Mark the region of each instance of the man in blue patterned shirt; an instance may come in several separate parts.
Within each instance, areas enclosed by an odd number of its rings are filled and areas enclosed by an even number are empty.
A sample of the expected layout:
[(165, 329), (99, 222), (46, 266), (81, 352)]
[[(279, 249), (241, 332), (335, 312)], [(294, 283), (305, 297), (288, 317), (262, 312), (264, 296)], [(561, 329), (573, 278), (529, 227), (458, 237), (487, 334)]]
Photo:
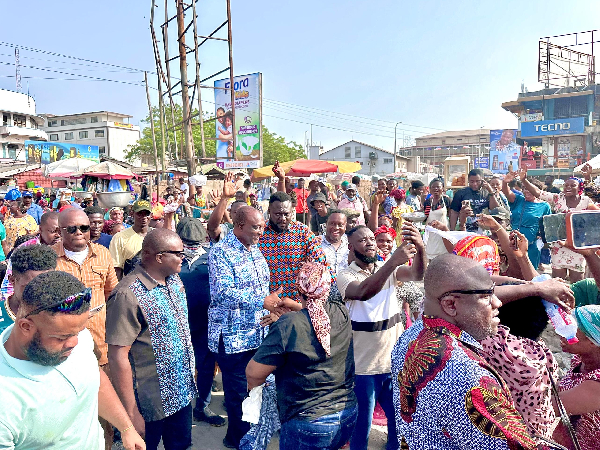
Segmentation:
[(108, 356), (113, 384), (137, 431), (145, 437), (147, 449), (157, 449), (162, 437), (165, 450), (188, 449), (192, 444), (192, 410), (191, 401), (198, 395), (194, 379), (195, 361), (188, 321), (187, 301), (183, 284), (178, 275), (181, 269), (184, 250), (182, 242), (176, 233), (160, 227), (147, 234), (142, 245), (142, 262), (136, 269), (121, 280), (107, 302), (106, 341), (109, 345)]
[(250, 427), (249, 423), (242, 421), (242, 410), (241, 405), (247, 393), (246, 366), (260, 345), (266, 332), (262, 325), (267, 325), (275, 318), (274, 314), (269, 315), (268, 309), (275, 313), (282, 302), (278, 296), (282, 288), (269, 295), (269, 268), (257, 244), (264, 231), (264, 218), (260, 212), (249, 206), (243, 206), (237, 212), (234, 218), (234, 229), (213, 247), (209, 255), (209, 273), (211, 300), (208, 313), (209, 321), (209, 349), (217, 354), (217, 361), (222, 372), (225, 401), (229, 420), (227, 433), (222, 444), (229, 448), (237, 448), (241, 439), (248, 431)]

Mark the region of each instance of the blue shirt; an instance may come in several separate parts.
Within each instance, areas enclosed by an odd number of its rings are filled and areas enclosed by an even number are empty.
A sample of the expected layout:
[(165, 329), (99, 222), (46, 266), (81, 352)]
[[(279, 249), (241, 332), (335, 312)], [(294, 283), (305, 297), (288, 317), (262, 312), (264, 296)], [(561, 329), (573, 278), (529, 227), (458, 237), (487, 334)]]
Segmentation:
[(522, 417), (516, 409), (506, 383), (478, 353), (482, 346), (471, 336), (457, 327), (441, 319), (424, 316), (423, 320), (417, 322), (403, 333), (396, 344), (392, 353), (393, 398), (398, 438), (410, 450), (424, 450), (428, 449), (445, 450), (473, 449), (502, 450), (521, 448), (536, 448), (536, 444), (530, 436)]
[(107, 248), (108, 249), (113, 236), (108, 234), (102, 233), (101, 233), (100, 237), (95, 241), (94, 242)]
[(38, 205), (36, 203), (32, 203), (30, 207), (28, 208), (27, 213), (28, 214), (33, 217), (39, 226), (40, 222), (42, 216), (44, 212), (42, 208)]
[(265, 329), (260, 324), (261, 317), (269, 313), (263, 307), (264, 298), (269, 295), (269, 268), (263, 255), (255, 244), (249, 250), (240, 242), (233, 232), (229, 232), (220, 242), (213, 246), (209, 254), (209, 276), (211, 300), (208, 313), (209, 321), (209, 349), (214, 352), (218, 352), (219, 342), (222, 335), (226, 354), (242, 352), (258, 348), (266, 334)]
[(515, 195), (515, 200), (510, 204), (511, 214), (511, 226), (513, 230), (517, 230), (524, 234), (530, 245), (535, 245), (539, 228), (540, 218), (544, 216), (552, 213), (549, 204), (543, 201), (533, 202), (525, 201), (524, 195)]

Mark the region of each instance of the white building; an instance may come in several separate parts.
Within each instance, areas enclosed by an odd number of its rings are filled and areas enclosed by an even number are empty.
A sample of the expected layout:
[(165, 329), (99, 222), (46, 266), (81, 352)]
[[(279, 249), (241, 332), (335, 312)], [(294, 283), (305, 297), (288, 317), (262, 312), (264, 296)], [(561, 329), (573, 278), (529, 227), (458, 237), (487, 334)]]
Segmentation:
[(48, 135), (48, 141), (86, 145), (98, 145), (100, 157), (107, 156), (123, 162), (128, 151), (128, 147), (135, 144), (140, 138), (140, 127), (128, 123), (131, 116), (124, 114), (103, 111), (65, 115), (44, 114), (48, 124), (44, 128)]
[(36, 107), (35, 100), (30, 96), (26, 94), (0, 89), (0, 113), (2, 120), (0, 123), (0, 159), (26, 161), (26, 152), (24, 146), (24, 141), (29, 140), (39, 140), (43, 141), (47, 140), (47, 134), (42, 128), (44, 124), (44, 118), (36, 115)]
[(394, 155), (392, 150), (387, 150), (360, 142), (353, 140), (334, 148), (320, 153), (319, 158), (321, 160), (359, 162), (362, 167), (358, 173), (369, 175), (384, 175), (401, 171), (408, 171), (409, 158), (397, 155), (396, 160), (396, 165), (394, 168)]

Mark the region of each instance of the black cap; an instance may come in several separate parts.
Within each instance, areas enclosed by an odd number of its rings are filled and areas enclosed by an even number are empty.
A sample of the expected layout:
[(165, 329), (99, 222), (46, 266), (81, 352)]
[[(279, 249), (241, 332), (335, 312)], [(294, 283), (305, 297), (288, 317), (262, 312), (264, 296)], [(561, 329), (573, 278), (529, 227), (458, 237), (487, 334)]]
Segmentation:
[(319, 192), (315, 194), (315, 195), (311, 200), (310, 202), (311, 206), (314, 206), (314, 202), (317, 201), (321, 201), (325, 203), (326, 204), (328, 203), (327, 200), (326, 196), (323, 193)]
[(197, 243), (204, 243), (207, 238), (207, 232), (202, 222), (198, 219), (189, 217), (185, 217), (179, 221), (176, 228), (176, 232), (179, 236), (184, 242)]

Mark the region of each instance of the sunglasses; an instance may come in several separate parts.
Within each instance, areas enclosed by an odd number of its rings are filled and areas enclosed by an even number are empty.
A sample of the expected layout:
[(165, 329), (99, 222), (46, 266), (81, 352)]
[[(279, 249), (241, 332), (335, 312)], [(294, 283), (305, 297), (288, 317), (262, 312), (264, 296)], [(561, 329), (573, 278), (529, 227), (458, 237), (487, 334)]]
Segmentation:
[(92, 288), (86, 288), (81, 292), (59, 301), (55, 303), (37, 308), (27, 314), (24, 318), (38, 314), (43, 311), (62, 312), (67, 312), (79, 309), (85, 302), (89, 303), (91, 301), (92, 293)]
[(159, 252), (156, 254), (171, 254), (176, 256), (182, 259), (185, 257), (185, 253), (183, 251), (171, 250), (167, 250)]
[(493, 282), (491, 287), (487, 289), (460, 290), (454, 290), (448, 291), (441, 295), (438, 299), (439, 300), (443, 298), (448, 295), (453, 294), (476, 295), (490, 295), (494, 294), (495, 287), (497, 286)]
[(90, 229), (90, 225), (83, 225), (75, 226), (77, 225), (73, 225), (71, 226), (61, 227), (68, 232), (66, 233), (72, 234), (76, 233), (77, 230), (79, 230), (83, 233), (87, 233)]

